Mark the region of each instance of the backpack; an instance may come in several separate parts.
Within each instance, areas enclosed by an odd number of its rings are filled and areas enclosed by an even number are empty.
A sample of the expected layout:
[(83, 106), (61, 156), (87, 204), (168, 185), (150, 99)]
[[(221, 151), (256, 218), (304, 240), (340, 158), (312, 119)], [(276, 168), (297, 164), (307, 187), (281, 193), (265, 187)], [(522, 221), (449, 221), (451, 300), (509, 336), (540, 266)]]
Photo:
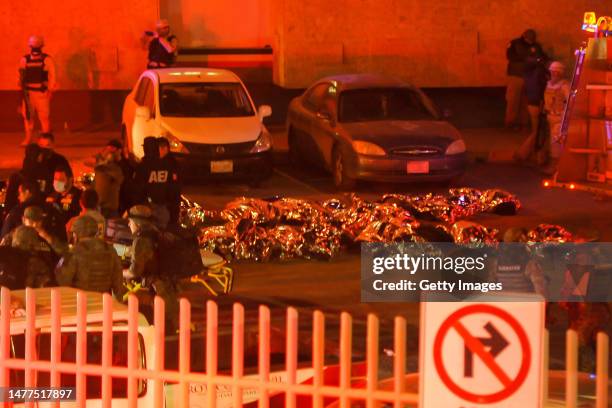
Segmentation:
[(192, 231), (184, 228), (177, 228), (160, 232), (157, 239), (157, 248), (159, 264), (159, 271), (161, 275), (177, 280), (190, 277), (201, 273), (205, 268), (201, 258), (199, 244), (197, 237)]

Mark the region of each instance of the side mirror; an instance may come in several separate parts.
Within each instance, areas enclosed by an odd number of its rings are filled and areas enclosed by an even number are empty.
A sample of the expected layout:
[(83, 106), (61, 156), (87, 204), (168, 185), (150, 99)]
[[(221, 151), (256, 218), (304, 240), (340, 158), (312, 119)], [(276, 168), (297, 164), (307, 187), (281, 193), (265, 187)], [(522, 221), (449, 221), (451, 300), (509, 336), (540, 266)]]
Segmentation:
[(272, 108), (268, 105), (260, 105), (258, 109), (258, 115), (260, 119), (261, 120), (262, 120), (267, 117), (271, 116), (272, 112)]
[(150, 120), (151, 118), (151, 113), (150, 109), (146, 106), (140, 106), (136, 108), (135, 115), (136, 118), (140, 118), (146, 120)]

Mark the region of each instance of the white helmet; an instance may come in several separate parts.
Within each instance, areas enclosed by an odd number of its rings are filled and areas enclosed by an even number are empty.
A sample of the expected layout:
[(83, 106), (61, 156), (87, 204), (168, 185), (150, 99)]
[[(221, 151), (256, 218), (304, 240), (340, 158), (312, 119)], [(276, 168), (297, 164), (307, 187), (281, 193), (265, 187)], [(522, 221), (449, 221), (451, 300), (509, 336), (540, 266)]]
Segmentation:
[(551, 63), (549, 67), (549, 71), (553, 72), (563, 72), (565, 71), (565, 67), (564, 64), (558, 61), (555, 61)]
[(29, 47), (34, 48), (41, 48), (44, 44), (44, 42), (43, 37), (37, 35), (33, 35), (29, 37), (28, 42)]
[(156, 28), (159, 29), (163, 28), (167, 28), (169, 27), (169, 23), (167, 19), (161, 19), (156, 22)]

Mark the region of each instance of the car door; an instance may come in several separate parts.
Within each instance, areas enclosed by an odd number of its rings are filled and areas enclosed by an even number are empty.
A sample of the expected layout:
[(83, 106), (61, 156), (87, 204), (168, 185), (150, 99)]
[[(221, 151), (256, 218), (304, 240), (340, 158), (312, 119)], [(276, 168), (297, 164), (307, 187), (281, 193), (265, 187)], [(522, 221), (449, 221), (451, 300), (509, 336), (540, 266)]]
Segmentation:
[(303, 121), (305, 140), (301, 141), (300, 149), (306, 154), (309, 161), (313, 161), (320, 164), (327, 165), (326, 156), (320, 135), (320, 125), (317, 123), (322, 121), (321, 112), (324, 100), (327, 94), (327, 90), (331, 84), (327, 81), (316, 85), (305, 95), (303, 100), (304, 114)]
[(336, 141), (337, 137), (336, 127), (337, 123), (337, 88), (335, 83), (321, 83), (321, 86), (313, 96), (311, 108), (313, 113), (313, 119), (310, 126), (310, 134), (316, 145), (324, 163), (329, 169), (331, 166), (331, 161), (332, 149)]
[[(130, 149), (137, 158), (141, 158), (144, 154), (142, 145), (145, 137), (150, 136), (159, 136), (161, 130), (157, 120), (155, 89), (155, 83), (149, 78), (145, 76), (142, 80), (135, 97), (135, 102), (137, 106), (135, 110), (134, 120), (132, 129), (131, 142), (132, 144)], [(147, 107), (149, 113), (148, 117), (141, 115), (140, 107)]]

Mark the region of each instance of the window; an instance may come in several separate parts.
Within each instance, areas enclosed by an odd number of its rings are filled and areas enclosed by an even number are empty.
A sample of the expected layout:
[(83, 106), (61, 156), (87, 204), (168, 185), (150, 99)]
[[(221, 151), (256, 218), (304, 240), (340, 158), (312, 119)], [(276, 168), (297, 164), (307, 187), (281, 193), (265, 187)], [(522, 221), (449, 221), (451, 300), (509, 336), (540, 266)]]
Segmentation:
[(139, 106), (143, 106), (145, 101), (145, 97), (147, 90), (148, 87), (151, 82), (152, 81), (148, 78), (144, 77), (145, 78), (142, 78), (138, 86), (135, 97), (135, 101)]
[[(127, 367), (127, 331), (118, 331), (113, 333), (112, 366)], [(87, 364), (102, 364), (102, 332), (87, 332)], [(76, 332), (62, 332), (61, 337), (61, 362), (76, 362)], [(38, 360), (50, 360), (51, 333), (39, 333), (36, 341), (38, 356)], [(101, 376), (86, 376), (87, 399), (100, 399), (102, 387)], [(11, 339), (11, 354), (17, 358), (25, 358), (25, 335), (13, 335)], [(127, 380), (123, 378), (112, 378), (113, 398), (127, 398)], [(11, 386), (15, 387), (24, 386), (24, 372), (19, 370), (11, 370)], [(39, 371), (37, 375), (36, 387), (50, 387), (50, 372)], [(60, 376), (60, 386), (65, 387), (76, 387), (76, 375), (63, 373)], [(139, 333), (139, 364), (142, 368), (145, 364), (144, 347), (144, 340)], [(139, 396), (146, 394), (146, 382), (140, 379), (138, 383)]]
[(328, 83), (321, 83), (312, 88), (306, 96), (305, 104), (306, 108), (313, 111), (317, 111), (321, 108), (326, 97), (329, 95), (328, 90), (332, 85)]
[(179, 117), (237, 117), (254, 116), (254, 111), (246, 92), (240, 83), (167, 83), (160, 85), (160, 111), (162, 116)]
[(150, 111), (152, 116), (154, 116), (155, 112), (154, 86), (154, 83), (150, 80), (148, 80), (148, 83), (146, 87), (143, 105), (149, 108)]
[(362, 89), (350, 90), (342, 92), (340, 96), (339, 111), (339, 120), (342, 122), (352, 122), (386, 120), (435, 120), (436, 118), (432, 109), (427, 107), (431, 104), (420, 93), (412, 89), (406, 88), (373, 88), (369, 89)]

